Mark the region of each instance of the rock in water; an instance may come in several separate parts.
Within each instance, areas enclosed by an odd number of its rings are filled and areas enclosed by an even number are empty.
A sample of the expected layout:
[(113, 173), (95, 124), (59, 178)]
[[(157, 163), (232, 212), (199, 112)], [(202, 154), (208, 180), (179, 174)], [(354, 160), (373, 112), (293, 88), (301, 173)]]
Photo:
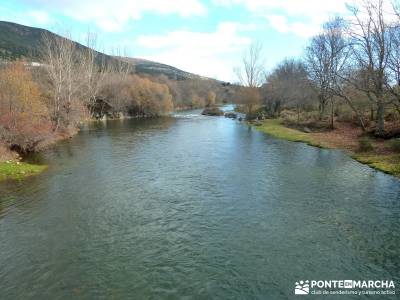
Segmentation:
[(232, 112), (227, 112), (227, 114), (226, 112), (224, 116), (227, 118), (237, 119), (235, 118), (237, 118), (237, 114)]
[(215, 116), (220, 116), (224, 115), (223, 111), (221, 110), (217, 107), (208, 107), (203, 110), (202, 115)]

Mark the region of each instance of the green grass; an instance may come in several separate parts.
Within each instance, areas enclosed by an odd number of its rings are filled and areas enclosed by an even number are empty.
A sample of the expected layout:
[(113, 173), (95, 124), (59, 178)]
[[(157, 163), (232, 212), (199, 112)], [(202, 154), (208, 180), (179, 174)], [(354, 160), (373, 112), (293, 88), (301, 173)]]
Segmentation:
[(378, 155), (373, 153), (367, 154), (362, 153), (360, 154), (356, 154), (352, 155), (353, 158), (360, 162), (368, 165), (373, 168), (395, 176), (400, 177), (400, 154)]
[(48, 167), (44, 165), (37, 165), (21, 162), (11, 161), (7, 161), (9, 162), (0, 162), (0, 182), (1, 180), (12, 179), (22, 179), (28, 176), (38, 174), (45, 170)]
[[(272, 120), (267, 120), (263, 121), (261, 126), (255, 127), (259, 130), (268, 134), (273, 137), (295, 142), (303, 142), (315, 147), (326, 148), (331, 148), (327, 146), (329, 141), (317, 141), (309, 134), (290, 128), (284, 126), (279, 119), (274, 119)], [(400, 154), (389, 154), (385, 155), (377, 154), (372, 151), (371, 152), (361, 153), (350, 153), (351, 157), (356, 160), (371, 167), (381, 171), (395, 176), (400, 177)]]
[(290, 141), (295, 142), (303, 142), (316, 147), (323, 147), (320, 143), (314, 140), (309, 134), (290, 128), (284, 126), (279, 119), (269, 119), (262, 121), (262, 126), (256, 126), (257, 129), (266, 133), (273, 137)]

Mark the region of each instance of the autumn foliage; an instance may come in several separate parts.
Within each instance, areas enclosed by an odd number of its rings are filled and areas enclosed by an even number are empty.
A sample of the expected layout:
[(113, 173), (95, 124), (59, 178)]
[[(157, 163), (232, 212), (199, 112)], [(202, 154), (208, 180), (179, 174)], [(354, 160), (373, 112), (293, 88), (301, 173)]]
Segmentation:
[(112, 106), (114, 112), (121, 112), (131, 116), (155, 116), (162, 115), (171, 111), (173, 108), (172, 96), (170, 92), (169, 87), (165, 84), (158, 83), (146, 78), (142, 78), (136, 75), (132, 75), (110, 74), (107, 79), (100, 93), (100, 97), (106, 99), (108, 103)]
[(24, 152), (32, 150), (44, 139), (51, 133), (51, 125), (48, 110), (45, 104), (40, 90), (37, 84), (33, 81), (31, 72), (26, 68), (22, 62), (16, 62), (8, 65), (4, 68), (0, 70), (0, 140), (11, 148), (16, 148)]
[(115, 58), (108, 61), (100, 57), (98, 52), (94, 50), (94, 39), (89, 35), (87, 47), (79, 47), (70, 39), (44, 34), (42, 42), (41, 57), (39, 66), (23, 62), (5, 62), (0, 65), (0, 146), (4, 149), (16, 150), (21, 153), (34, 151), (61, 138), (69, 136), (76, 131), (83, 120), (94, 118), (145, 117), (152, 117), (164, 115), (176, 108), (191, 108), (214, 104), (219, 99), (223, 99), (222, 87), (219, 83), (211, 86), (210, 81), (197, 78), (182, 80), (173, 80), (166, 77), (140, 76), (134, 73), (134, 66), (122, 60)]

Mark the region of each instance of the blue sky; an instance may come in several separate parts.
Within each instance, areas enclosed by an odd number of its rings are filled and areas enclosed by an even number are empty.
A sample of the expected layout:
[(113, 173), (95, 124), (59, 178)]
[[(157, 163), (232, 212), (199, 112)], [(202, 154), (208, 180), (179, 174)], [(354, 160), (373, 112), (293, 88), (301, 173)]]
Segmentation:
[(227, 81), (237, 81), (233, 69), (239, 65), (243, 53), (253, 41), (262, 42), (266, 70), (270, 69), (283, 58), (301, 55), (310, 37), (319, 31), (320, 24), (331, 16), (346, 14), (345, 0), (208, 0), (85, 0), (0, 0), (0, 19), (48, 29), (60, 33), (69, 31), (75, 40), (83, 41), (87, 30), (97, 33), (99, 49), (110, 54), (126, 54), (130, 56), (144, 58), (172, 65), (187, 71)]

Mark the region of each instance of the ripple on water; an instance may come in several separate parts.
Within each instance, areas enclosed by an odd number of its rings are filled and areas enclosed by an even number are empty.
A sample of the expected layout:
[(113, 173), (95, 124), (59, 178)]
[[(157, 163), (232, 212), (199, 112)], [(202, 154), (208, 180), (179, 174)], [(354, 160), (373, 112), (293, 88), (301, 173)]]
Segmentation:
[(0, 286), (5, 299), (72, 299), (146, 298), (153, 299), (179, 298), (188, 299), (286, 299), (292, 295), (295, 281), (303, 278), (332, 279), (399, 279), (400, 185), (398, 180), (359, 164), (339, 151), (330, 151), (274, 139), (232, 120), (202, 116), (197, 112), (178, 112), (175, 117), (149, 120), (131, 120), (93, 124), (73, 139), (46, 152), (41, 159), (51, 165), (48, 172), (22, 182), (0, 183)]

